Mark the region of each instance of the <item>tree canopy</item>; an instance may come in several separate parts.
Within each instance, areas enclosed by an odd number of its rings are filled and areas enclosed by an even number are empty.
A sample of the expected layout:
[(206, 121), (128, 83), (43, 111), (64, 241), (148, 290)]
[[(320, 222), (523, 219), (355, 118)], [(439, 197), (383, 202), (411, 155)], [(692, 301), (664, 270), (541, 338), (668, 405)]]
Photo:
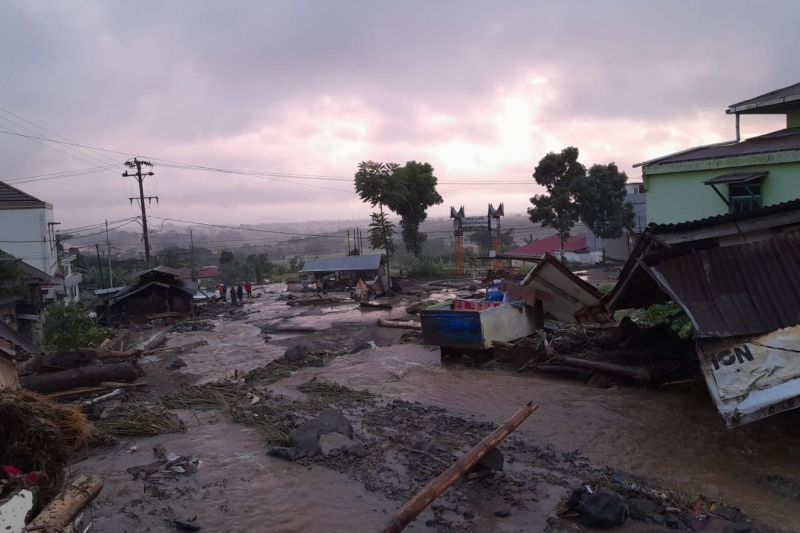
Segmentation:
[(580, 207), (580, 213), (581, 219), (594, 234), (602, 238), (612, 239), (621, 237), (624, 229), (632, 227), (634, 214), (630, 203), (625, 203), (627, 174), (620, 172), (614, 162), (605, 165), (597, 164), (591, 166), (587, 175), (577, 180), (575, 184), (575, 196)]
[(579, 219), (579, 209), (574, 192), (574, 182), (585, 176), (585, 167), (577, 161), (580, 151), (574, 147), (567, 147), (559, 153), (550, 152), (540, 160), (533, 173), (535, 181), (546, 188), (547, 194), (533, 196), (530, 200), (533, 206), (528, 209), (529, 219), (535, 223), (540, 223), (544, 226), (553, 228), (557, 231), (563, 248), (564, 243), (570, 236), (570, 232)]
[(401, 191), (392, 198), (388, 206), (402, 218), (400, 222), (403, 242), (407, 251), (419, 257), (427, 236), (419, 231), (419, 225), (427, 219), (427, 207), (443, 203), (443, 199), (436, 190), (437, 180), (433, 173), (433, 167), (428, 163), (419, 163), (415, 161), (408, 161), (405, 166), (395, 168), (393, 179), (393, 184)]
[(535, 195), (530, 200), (533, 206), (527, 210), (532, 222), (556, 229), (562, 244), (569, 238), (571, 229), (581, 219), (594, 234), (602, 238), (619, 238), (624, 228), (630, 227), (633, 221), (633, 214), (630, 204), (625, 203), (625, 183), (628, 177), (619, 171), (614, 163), (593, 165), (587, 174), (585, 166), (578, 161), (579, 151), (576, 147), (567, 147), (559, 153), (549, 153), (541, 159), (534, 171), (533, 176), (537, 183), (545, 187), (547, 194)]

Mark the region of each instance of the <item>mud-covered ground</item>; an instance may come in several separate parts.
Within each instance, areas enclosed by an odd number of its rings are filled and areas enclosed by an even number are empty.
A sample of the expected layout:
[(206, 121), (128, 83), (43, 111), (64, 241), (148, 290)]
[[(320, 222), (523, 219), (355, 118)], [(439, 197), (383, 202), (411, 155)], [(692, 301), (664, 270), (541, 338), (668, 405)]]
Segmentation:
[[(395, 298), (392, 310), (362, 310), (351, 304), (289, 307), (282, 286), (272, 285), (256, 289), (261, 294), (233, 316), (221, 306), (167, 334), (164, 348), (197, 343), (190, 352), (155, 354), (143, 361), (149, 387), (120, 402), (167, 407), (184, 421), (186, 432), (124, 439), (111, 446), (94, 448), (70, 473), (100, 473), (106, 484), (91, 513), (94, 531), (168, 531), (199, 526), (205, 531), (378, 531), (406, 498), (413, 494), (529, 400), (541, 407), (500, 446), (504, 468), (472, 472), (449, 489), (410, 525), (408, 531), (569, 531), (582, 528), (568, 499), (607, 487), (623, 495), (637, 517), (618, 531), (661, 531), (707, 527), (711, 531), (800, 531), (800, 470), (798, 417), (789, 412), (748, 428), (727, 431), (704, 392), (624, 388), (598, 389), (575, 382), (506, 370), (442, 366), (437, 351), (401, 331), (374, 326), (377, 318), (409, 319), (404, 306), (419, 299), (444, 297), (441, 287), (410, 287), (414, 295)], [(293, 462), (266, 455), (269, 448), (286, 445), (290, 432), (328, 407), (338, 409), (354, 428), (349, 446)], [(292, 362), (282, 358), (285, 350), (302, 345), (303, 356)], [(106, 403), (107, 414), (117, 406)]]

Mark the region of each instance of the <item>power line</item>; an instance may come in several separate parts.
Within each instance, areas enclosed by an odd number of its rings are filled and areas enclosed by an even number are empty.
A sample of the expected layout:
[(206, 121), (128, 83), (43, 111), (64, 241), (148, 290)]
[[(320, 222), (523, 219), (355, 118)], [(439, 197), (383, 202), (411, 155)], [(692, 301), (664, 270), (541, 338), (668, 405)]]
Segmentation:
[[(283, 172), (230, 169), (200, 165), (156, 157), (149, 156), (149, 160), (156, 161), (162, 166), (182, 169), (243, 175), (252, 177), (297, 179), (347, 182), (352, 182), (352, 177), (328, 175), (302, 174)], [(0, 129), (1, 134), (14, 135), (31, 139), (62, 144), (129, 156), (135, 156), (135, 154), (121, 151), (101, 148), (39, 136), (29, 135), (18, 132), (9, 131)], [(531, 180), (439, 180), (438, 183), (445, 185), (508, 185), (531, 184)], [(338, 191), (340, 189), (331, 189)]]

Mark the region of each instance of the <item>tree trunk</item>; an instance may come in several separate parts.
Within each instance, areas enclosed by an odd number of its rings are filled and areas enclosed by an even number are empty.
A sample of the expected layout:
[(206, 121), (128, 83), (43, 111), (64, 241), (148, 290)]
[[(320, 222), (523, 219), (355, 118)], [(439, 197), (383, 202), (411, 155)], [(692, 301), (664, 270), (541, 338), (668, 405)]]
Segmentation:
[(103, 486), (103, 481), (96, 476), (84, 474), (75, 479), (53, 500), (47, 506), (26, 528), (27, 532), (37, 531), (46, 533), (64, 531), (77, 518), (81, 511), (85, 508), (97, 497)]
[(32, 375), (20, 377), (20, 383), (23, 388), (41, 393), (49, 393), (81, 387), (94, 386), (103, 382), (132, 382), (139, 378), (142, 374), (141, 370), (129, 363), (113, 363), (96, 365), (39, 375)]
[(390, 268), (390, 257), (389, 242), (387, 233), (386, 228), (386, 221), (383, 209), (383, 204), (379, 202), (379, 207), (381, 215), (381, 223), (382, 231), (384, 238), (384, 247), (386, 254), (386, 264), (387, 284), (386, 291), (391, 292), (392, 288)]

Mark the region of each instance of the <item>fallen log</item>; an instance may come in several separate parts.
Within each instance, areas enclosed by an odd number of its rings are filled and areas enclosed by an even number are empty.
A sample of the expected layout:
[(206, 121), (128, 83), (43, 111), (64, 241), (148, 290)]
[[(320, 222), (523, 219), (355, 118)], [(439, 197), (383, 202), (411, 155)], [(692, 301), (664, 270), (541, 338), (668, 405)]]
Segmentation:
[(401, 329), (422, 330), (422, 326), (420, 323), (411, 321), (400, 321), (390, 320), (379, 318), (376, 323), (380, 327), (392, 328)]
[(605, 373), (628, 378), (641, 382), (649, 382), (651, 379), (649, 372), (646, 368), (638, 367), (633, 367), (569, 357), (558, 357), (552, 360), (553, 363), (566, 365)]
[(64, 531), (97, 496), (103, 487), (103, 483), (100, 478), (90, 475), (81, 475), (66, 486), (64, 490), (56, 496), (26, 528), (26, 532), (54, 533)]
[(401, 531), (420, 514), (423, 510), (477, 463), (485, 454), (493, 449), (521, 424), (531, 414), (540, 407), (529, 402), (502, 425), (482, 440), (451, 466), (412, 497), (397, 511), (382, 531), (386, 533), (396, 533)]
[(100, 360), (127, 359), (138, 357), (143, 354), (142, 350), (133, 350), (131, 351), (101, 351), (97, 352), (97, 356)]
[(110, 363), (106, 364), (96, 365), (39, 375), (30, 375), (21, 377), (19, 381), (21, 386), (26, 389), (41, 393), (49, 393), (82, 387), (94, 386), (106, 381), (133, 382), (142, 375), (142, 371), (131, 363)]

